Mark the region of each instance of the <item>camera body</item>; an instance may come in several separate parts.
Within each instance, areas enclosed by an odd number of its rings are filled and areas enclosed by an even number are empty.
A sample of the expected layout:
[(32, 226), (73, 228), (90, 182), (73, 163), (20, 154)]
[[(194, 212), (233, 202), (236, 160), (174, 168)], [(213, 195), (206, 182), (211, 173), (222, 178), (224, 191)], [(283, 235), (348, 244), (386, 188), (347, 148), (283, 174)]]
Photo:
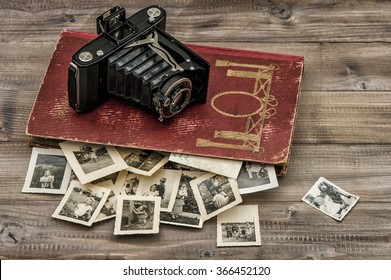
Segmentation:
[(97, 33), (101, 35), (83, 47), (73, 55), (68, 71), (68, 95), (69, 105), (77, 112), (85, 112), (94, 109), (110, 97), (114, 95), (140, 105), (153, 111), (159, 115), (159, 120), (172, 117), (181, 111), (189, 104), (196, 102), (206, 103), (210, 67), (208, 62), (174, 38), (165, 32), (166, 12), (160, 6), (151, 6), (140, 11), (126, 19), (124, 8), (116, 6), (97, 18)]

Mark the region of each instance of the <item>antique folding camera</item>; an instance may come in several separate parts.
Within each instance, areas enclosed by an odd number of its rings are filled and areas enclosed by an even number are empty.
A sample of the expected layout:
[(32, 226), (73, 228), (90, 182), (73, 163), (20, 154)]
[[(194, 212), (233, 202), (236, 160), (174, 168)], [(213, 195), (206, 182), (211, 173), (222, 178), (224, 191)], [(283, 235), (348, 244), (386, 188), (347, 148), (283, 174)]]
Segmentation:
[(180, 112), (189, 104), (196, 102), (206, 103), (209, 73), (209, 66), (208, 62), (174, 38), (165, 32), (166, 11), (158, 6), (151, 6), (138, 12), (127, 19), (124, 8), (116, 6), (97, 18), (97, 33), (101, 35), (83, 47), (73, 55), (68, 71), (68, 93), (69, 105), (77, 112), (83, 112), (93, 109), (113, 95), (131, 101), (149, 109), (159, 114), (159, 119), (169, 118)]

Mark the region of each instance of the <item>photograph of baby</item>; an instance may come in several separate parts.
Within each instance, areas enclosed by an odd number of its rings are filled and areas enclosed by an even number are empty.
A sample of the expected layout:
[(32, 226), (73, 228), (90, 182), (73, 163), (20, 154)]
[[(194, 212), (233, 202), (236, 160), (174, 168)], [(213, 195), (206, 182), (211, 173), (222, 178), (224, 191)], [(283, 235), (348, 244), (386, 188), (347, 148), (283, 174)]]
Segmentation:
[(111, 146), (99, 145), (66, 141), (59, 144), (73, 170), (80, 182), (83, 184), (93, 181), (122, 170), (126, 168), (127, 166), (115, 147)]
[(336, 185), (322, 177), (317, 180), (317, 181), (312, 187), (304, 196), (302, 200), (311, 206), (319, 210), (325, 214), (339, 221), (341, 221), (350, 211), (353, 207), (359, 200), (359, 196), (353, 195), (345, 191)]
[(72, 181), (66, 193), (52, 216), (54, 218), (80, 224), (87, 226), (91, 226), (100, 212), (112, 190), (106, 188), (97, 186), (90, 184), (83, 185), (77, 181)]
[(245, 194), (257, 192), (273, 188), (278, 187), (278, 183), (276, 174), (274, 166), (267, 165), (259, 163), (245, 161), (243, 163), (237, 179), (240, 194)]
[(201, 218), (205, 221), (230, 208), (242, 202), (242, 198), (241, 198), (236, 180), (229, 178), (225, 176), (219, 175), (212, 173), (208, 173), (190, 182), (193, 191), (201, 214)]
[(71, 168), (67, 161), (66, 157), (60, 149), (46, 149), (34, 147), (32, 153), (24, 185), (22, 192), (27, 193), (38, 193), (59, 194), (63, 194), (66, 192), (71, 176)]
[(140, 234), (159, 233), (159, 227), (160, 197), (149, 197), (131, 196), (121, 195), (118, 197), (117, 210), (117, 214), (115, 224), (114, 234), (118, 235), (135, 234)]

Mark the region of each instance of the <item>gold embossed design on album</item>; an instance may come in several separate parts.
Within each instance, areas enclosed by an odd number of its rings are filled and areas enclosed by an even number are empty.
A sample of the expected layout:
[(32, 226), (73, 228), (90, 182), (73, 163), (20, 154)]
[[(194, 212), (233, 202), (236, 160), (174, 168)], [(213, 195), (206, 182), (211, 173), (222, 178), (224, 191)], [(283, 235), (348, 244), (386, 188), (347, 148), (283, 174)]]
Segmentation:
[[(213, 139), (197, 138), (196, 147), (215, 147), (219, 148), (247, 150), (255, 152), (263, 152), (261, 145), (262, 133), (265, 120), (269, 119), (277, 113), (276, 109), (278, 102), (274, 95), (270, 94), (271, 85), (274, 71), (278, 70), (277, 64), (263, 65), (236, 63), (229, 61), (220, 60), (216, 60), (215, 67), (227, 67), (226, 77), (238, 77), (246, 79), (252, 79), (254, 82), (253, 92), (241, 91), (225, 91), (214, 95), (210, 102), (210, 104), (214, 111), (229, 118), (239, 118), (243, 119), (243, 129), (235, 131), (214, 130)], [(236, 95), (248, 97), (250, 100), (258, 105), (252, 112), (233, 112), (225, 111), (217, 105), (219, 99)], [(228, 143), (218, 140), (223, 139), (232, 141), (232, 143)]]

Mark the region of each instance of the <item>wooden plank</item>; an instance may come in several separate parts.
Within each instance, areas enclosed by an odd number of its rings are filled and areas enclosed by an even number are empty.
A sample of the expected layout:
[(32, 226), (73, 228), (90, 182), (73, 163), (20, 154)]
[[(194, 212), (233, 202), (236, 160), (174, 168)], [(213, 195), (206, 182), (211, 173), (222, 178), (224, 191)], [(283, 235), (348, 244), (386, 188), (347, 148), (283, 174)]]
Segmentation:
[[(51, 218), (50, 214), (56, 207), (56, 202), (33, 201), (28, 204), (16, 202), (10, 208), (3, 204), (0, 205), (0, 213), (4, 213), (0, 227), (3, 232), (12, 231), (18, 242), (7, 240), (0, 253), (0, 259), (85, 259), (203, 259), (207, 258), (214, 259), (345, 259), (354, 258), (373, 259), (380, 258), (389, 259), (391, 255), (391, 247), (389, 240), (390, 227), (388, 218), (391, 213), (391, 207), (385, 207), (384, 203), (360, 202), (345, 219), (343, 223), (335, 221), (302, 202), (293, 203), (281, 202), (263, 202), (259, 207), (260, 214), (261, 236), (263, 243), (261, 247), (247, 247), (245, 255), (242, 248), (216, 248), (216, 220), (212, 219), (206, 222), (202, 230), (198, 230), (166, 225), (162, 225), (158, 234), (146, 236), (113, 236), (114, 221), (110, 220), (94, 225), (90, 228)], [(369, 216), (374, 217), (369, 221), (365, 218)], [(381, 226), (382, 232), (378, 231)]]
[[(341, 43), (319, 44), (284, 44), (258, 43), (208, 42), (206, 45), (252, 50), (264, 52), (270, 52), (305, 56), (305, 63), (302, 90), (321, 91), (328, 90), (347, 91), (389, 91), (391, 87), (388, 81), (390, 73), (389, 71), (391, 44), (364, 44), (360, 43), (350, 44)], [(4, 56), (0, 56), (0, 91), (33, 90), (38, 91), (57, 41), (59, 34), (52, 41), (44, 42), (27, 41), (18, 43), (20, 48), (28, 50), (22, 53), (14, 47), (15, 42), (0, 42), (0, 47), (4, 52)]]
[[(184, 0), (171, 1), (165, 0), (158, 3), (168, 11), (167, 27), (168, 31), (182, 40), (195, 42), (206, 41), (229, 41), (277, 42), (281, 43), (294, 42), (380, 42), (391, 42), (389, 36), (384, 36), (390, 28), (391, 3), (387, 1), (362, 1), (358, 3), (352, 0), (346, 1), (283, 1), (223, 1), (219, 0), (199, 1)], [(0, 24), (2, 28), (0, 34), (4, 37), (15, 34), (40, 34), (41, 30), (47, 33), (57, 33), (64, 28), (85, 31), (95, 31), (95, 21), (96, 17), (111, 7), (106, 1), (86, 1), (67, 1), (63, 2), (49, 1), (36, 2), (26, 1), (1, 2), (0, 7)], [(123, 4), (129, 15), (149, 5), (156, 4), (156, 1), (129, 1)]]
[[(391, 177), (391, 132), (389, 118), (391, 111), (390, 62), (391, 38), (387, 35), (390, 29), (391, 1), (287, 1), (163, 0), (159, 2), (168, 12), (167, 31), (184, 42), (252, 50), (300, 55), (305, 56), (305, 71), (292, 152), (287, 176), (279, 179), (279, 188), (243, 196), (243, 204), (258, 204), (263, 246), (244, 248), (216, 248), (216, 218), (206, 222), (202, 230), (162, 225), (160, 234), (145, 236), (113, 236), (113, 220), (97, 224), (90, 228), (51, 218), (51, 214), (61, 199), (62, 195), (28, 194), (21, 193), (31, 153), (24, 131), (31, 108), (61, 30), (65, 28), (84, 31), (95, 32), (95, 17), (112, 6), (103, 0), (35, 1), (16, 1), (0, 2), (0, 135), (0, 259), (391, 259), (390, 227), (391, 195), (389, 188)], [(359, 202), (342, 222), (338, 222), (302, 202), (301, 197), (321, 175), (350, 192), (360, 196)], [(134, 0), (124, 3), (129, 15), (155, 1)], [(15, 240), (4, 234), (10, 231), (14, 233)]]

